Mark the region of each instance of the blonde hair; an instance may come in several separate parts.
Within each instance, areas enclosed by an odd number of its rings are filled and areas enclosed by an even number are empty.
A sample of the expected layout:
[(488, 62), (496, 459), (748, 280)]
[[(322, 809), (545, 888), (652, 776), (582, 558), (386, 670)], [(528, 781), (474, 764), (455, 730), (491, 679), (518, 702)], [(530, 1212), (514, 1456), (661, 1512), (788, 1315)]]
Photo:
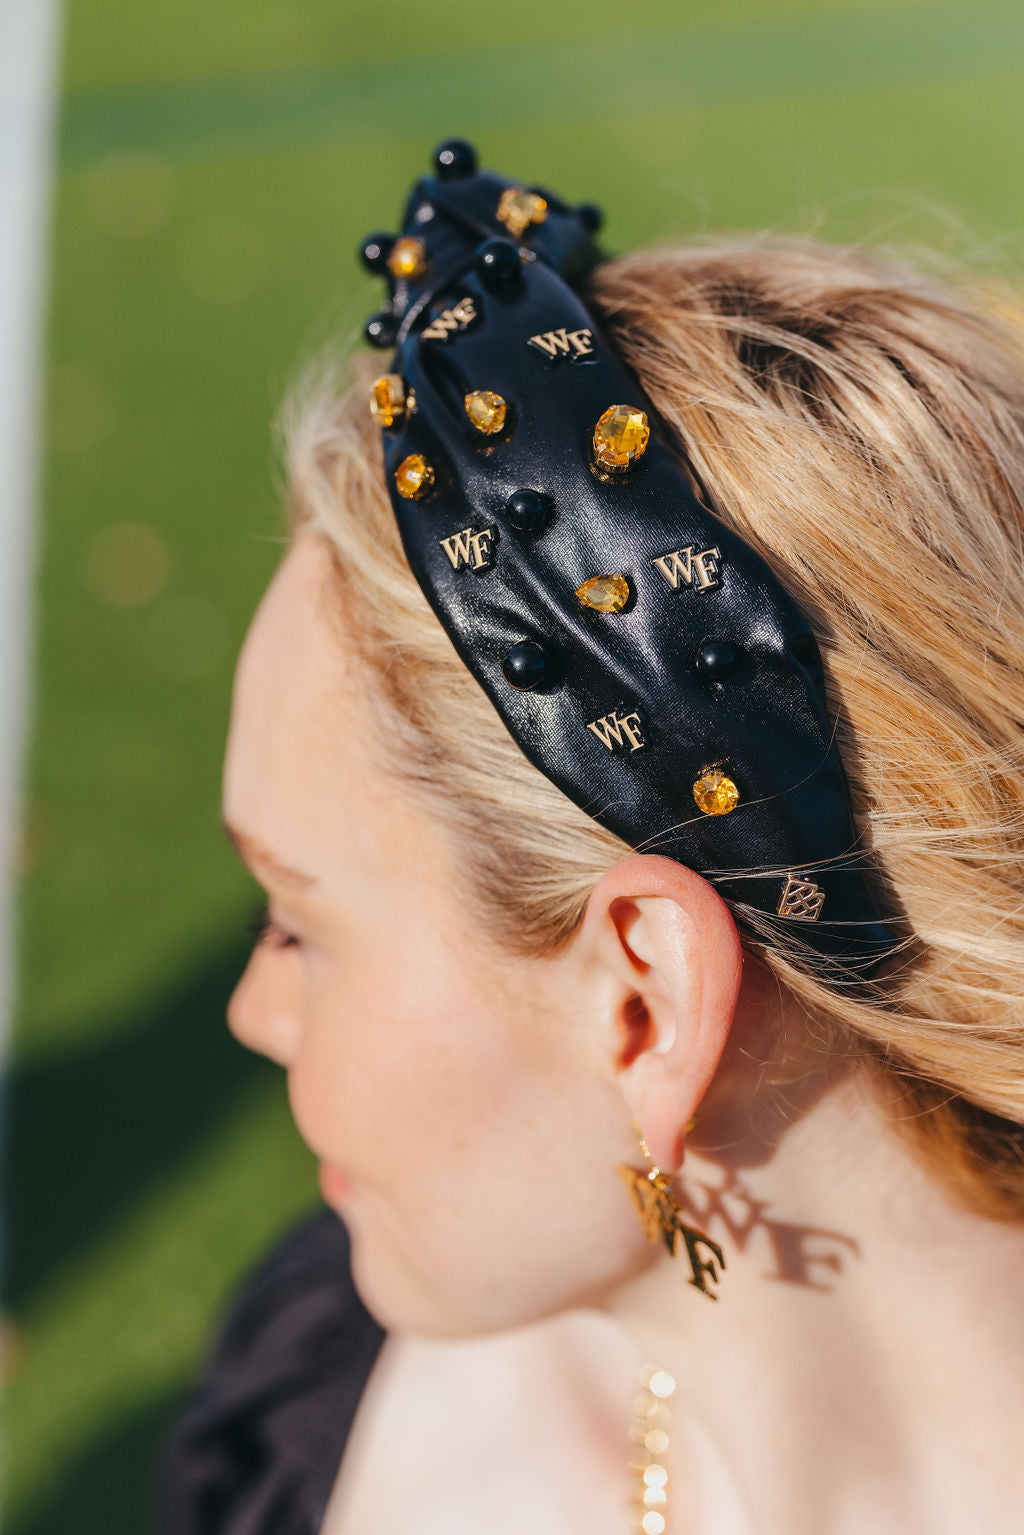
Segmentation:
[[(805, 242), (763, 241), (648, 250), (606, 262), (594, 271), (587, 301), (690, 461), (717, 514), (764, 556), (806, 614), (822, 646), (827, 691), (857, 819), (917, 937), (883, 998), (873, 1000), (831, 990), (773, 948), (745, 939), (789, 999), (885, 1080), (894, 1118), (959, 1198), (997, 1219), (1024, 1217), (1024, 361), (1016, 328), (986, 305), (888, 258)], [(291, 532), (311, 525), (330, 542), (346, 632), (377, 680), (373, 704), (385, 713), (390, 770), (412, 785), (450, 834), (468, 897), (495, 940), (522, 954), (552, 953), (573, 934), (597, 879), (632, 850), (567, 800), (520, 752), (426, 603), (404, 559), (385, 484), (379, 435), (364, 405), (373, 360), (357, 360), (344, 388), (322, 374), (295, 393), (285, 417)]]

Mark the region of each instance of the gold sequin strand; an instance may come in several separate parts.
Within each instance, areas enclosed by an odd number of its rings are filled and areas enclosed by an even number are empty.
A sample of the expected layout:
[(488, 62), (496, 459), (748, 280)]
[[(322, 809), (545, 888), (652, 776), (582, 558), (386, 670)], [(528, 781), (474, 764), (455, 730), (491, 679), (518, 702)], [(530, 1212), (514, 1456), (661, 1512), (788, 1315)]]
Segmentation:
[(641, 1388), (633, 1402), (632, 1416), (628, 1432), (631, 1445), (629, 1468), (633, 1475), (630, 1503), (630, 1535), (663, 1535), (667, 1528), (668, 1490), (668, 1471), (665, 1461), (668, 1453), (671, 1416), (669, 1401), (676, 1389), (676, 1382), (669, 1372), (653, 1364), (646, 1364), (640, 1372), (639, 1383)]

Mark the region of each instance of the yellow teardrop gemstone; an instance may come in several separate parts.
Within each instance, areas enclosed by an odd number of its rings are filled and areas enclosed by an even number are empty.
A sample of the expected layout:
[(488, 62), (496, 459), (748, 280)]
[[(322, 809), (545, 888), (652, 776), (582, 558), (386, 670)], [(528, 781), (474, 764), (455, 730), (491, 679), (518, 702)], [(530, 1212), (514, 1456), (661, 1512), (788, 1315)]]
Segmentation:
[(643, 411), (628, 405), (612, 405), (602, 413), (594, 429), (593, 442), (594, 456), (600, 467), (614, 471), (627, 470), (646, 450), (650, 435), (648, 419)]
[(587, 606), (597, 611), (614, 613), (622, 611), (630, 598), (630, 589), (628, 581), (622, 574), (617, 574), (594, 576), (583, 582), (576, 590), (576, 596)]
[(498, 394), (488, 390), (481, 390), (465, 394), (464, 401), (466, 413), (473, 426), (482, 433), (489, 435), (501, 432), (505, 424), (507, 407), (505, 399)]
[(734, 781), (719, 769), (705, 771), (693, 784), (693, 796), (699, 808), (707, 815), (722, 815), (731, 812), (739, 802), (739, 791)]
[(400, 463), (395, 473), (395, 484), (399, 495), (406, 499), (421, 499), (428, 494), (434, 483), (435, 478), (434, 471), (428, 460), (419, 454), (410, 454)]
[(402, 236), (395, 241), (387, 260), (388, 269), (393, 277), (404, 280), (415, 280), (426, 271), (428, 265), (426, 247), (423, 241), (416, 237)]
[(400, 375), (389, 374), (380, 377), (371, 385), (370, 406), (371, 415), (384, 427), (391, 427), (403, 417), (406, 407), (406, 400), (404, 380)]
[(505, 225), (514, 239), (519, 239), (530, 224), (538, 224), (546, 220), (548, 213), (548, 206), (546, 200), (537, 194), (527, 192), (522, 187), (507, 188), (502, 192), (496, 212), (497, 219)]

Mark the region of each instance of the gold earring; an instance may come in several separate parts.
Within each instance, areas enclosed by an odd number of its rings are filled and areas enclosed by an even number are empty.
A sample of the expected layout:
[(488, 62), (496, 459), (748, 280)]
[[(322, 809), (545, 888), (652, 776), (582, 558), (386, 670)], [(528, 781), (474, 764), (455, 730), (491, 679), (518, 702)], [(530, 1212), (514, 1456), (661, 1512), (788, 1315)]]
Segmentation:
[[(663, 1240), (672, 1256), (677, 1256), (678, 1234), (682, 1233), (692, 1272), (689, 1282), (713, 1299), (719, 1298), (708, 1286), (708, 1278), (716, 1282), (720, 1278), (714, 1259), (722, 1271), (727, 1267), (721, 1247), (707, 1236), (686, 1224), (682, 1218), (682, 1209), (672, 1192), (669, 1175), (655, 1165), (639, 1124), (634, 1119), (633, 1126), (640, 1148), (649, 1165), (647, 1170), (635, 1168), (623, 1163), (617, 1164), (617, 1170), (625, 1183), (649, 1241)], [(712, 1254), (711, 1260), (703, 1258), (697, 1250), (700, 1243)], [(688, 1133), (695, 1122), (696, 1116), (687, 1125), (684, 1133)]]

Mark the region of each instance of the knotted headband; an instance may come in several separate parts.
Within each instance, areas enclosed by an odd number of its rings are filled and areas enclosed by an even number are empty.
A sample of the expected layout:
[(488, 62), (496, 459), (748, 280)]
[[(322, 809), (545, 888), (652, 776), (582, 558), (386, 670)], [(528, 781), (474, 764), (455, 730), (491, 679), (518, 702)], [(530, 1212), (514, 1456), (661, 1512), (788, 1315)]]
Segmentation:
[(817, 644), (808, 623), (765, 561), (701, 503), (677, 454), (662, 440), (653, 408), (608, 345), (575, 290), (598, 259), (599, 212), (477, 169), (473, 148), (453, 139), (436, 151), (435, 174), (414, 184), (397, 237), (373, 235), (362, 248), (365, 265), (388, 278), (388, 303), (365, 327), (370, 343), (395, 351), (388, 371), (373, 386), (371, 408), (382, 427), (389, 487), (408, 563), (440, 622), (527, 758), (577, 805), (636, 849), (668, 856), (712, 878), (747, 934), (769, 944), (795, 934), (828, 962), (814, 966), (828, 983), (872, 978), (896, 942), (869, 849), (859, 847), (844, 770), (832, 742)]

